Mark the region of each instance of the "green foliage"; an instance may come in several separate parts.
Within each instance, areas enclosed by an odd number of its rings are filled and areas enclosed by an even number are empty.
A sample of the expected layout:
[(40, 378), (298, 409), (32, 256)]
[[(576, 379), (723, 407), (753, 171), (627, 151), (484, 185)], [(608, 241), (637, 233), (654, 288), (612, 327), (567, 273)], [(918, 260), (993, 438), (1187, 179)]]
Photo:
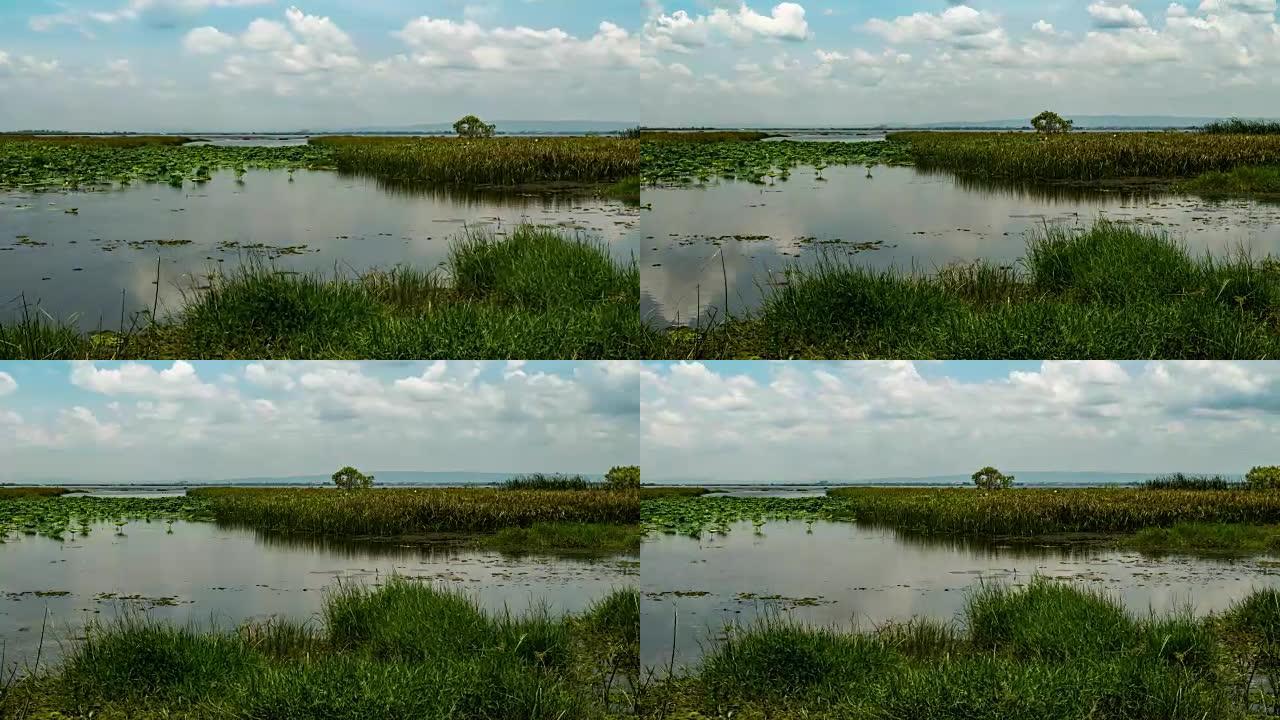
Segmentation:
[(1245, 480), (1251, 489), (1267, 490), (1280, 488), (1280, 466), (1255, 466), (1246, 475)]
[(640, 488), (641, 478), (640, 466), (615, 466), (608, 471), (605, 476), (605, 482), (609, 487), (620, 490), (636, 490)]
[(191, 495), (209, 502), (209, 510), (217, 521), (270, 530), (341, 536), (389, 537), (444, 532), (487, 532), (509, 527), (527, 527), (539, 522), (600, 523), (635, 524), (639, 518), (639, 503), (635, 494), (604, 490), (585, 492), (573, 490), (506, 490), (495, 488), (397, 488), (355, 493), (342, 493), (321, 489), (210, 488), (191, 491)]
[(1179, 472), (1166, 475), (1158, 476), (1144, 481), (1143, 487), (1148, 489), (1205, 490), (1209, 491), (1220, 490), (1240, 489), (1245, 485), (1240, 482), (1230, 480), (1221, 476), (1192, 475)]
[[(396, 577), (379, 587), (346, 585), (326, 596), (319, 624), (251, 624), (232, 632), (183, 628), (131, 617), (91, 626), (83, 640), (74, 644), (61, 668), (24, 679), (0, 697), (0, 716), (42, 718), (82, 717), (131, 718), (362, 720), (369, 718), (418, 718), (558, 720), (605, 720), (626, 696), (607, 681), (624, 666), (638, 663), (638, 592), (622, 589), (596, 601), (586, 613), (561, 617), (539, 608), (522, 615), (484, 612), (462, 593)], [(626, 677), (638, 681), (638, 667)]]
[(968, 175), (1020, 180), (1053, 180), (1092, 181), (1114, 178), (1185, 178), (1212, 171), (1228, 172), (1239, 166), (1280, 166), (1280, 135), (1221, 135), (1151, 132), (1041, 134), (1037, 133), (929, 132), (914, 131), (889, 134), (889, 140), (908, 149), (910, 156), (920, 168), (946, 170)]
[(902, 164), (909, 161), (908, 147), (905, 143), (877, 142), (745, 142), (717, 139), (708, 142), (702, 133), (695, 133), (693, 138), (651, 139), (647, 137), (640, 143), (641, 177), (645, 184), (668, 184), (706, 183), (718, 179), (741, 180), (758, 184), (787, 181), (793, 172), (801, 168), (812, 168), (818, 171), (830, 165)]
[(535, 473), (512, 476), (502, 483), (500, 487), (505, 490), (543, 490), (570, 491), (591, 490), (594, 484), (581, 475), (570, 475)]
[(365, 475), (353, 467), (349, 466), (345, 466), (334, 473), (331, 479), (338, 488), (342, 490), (355, 490), (368, 489), (373, 487), (374, 477)]
[(1280, 134), (1280, 122), (1260, 120), (1247, 120), (1236, 117), (1225, 120), (1214, 121), (1200, 128), (1199, 133), (1213, 135), (1273, 135)]
[(987, 466), (973, 473), (971, 477), (976, 486), (980, 489), (989, 490), (993, 490), (1004, 489), (1012, 486), (1015, 478), (1012, 476), (1006, 476), (994, 467)]
[(459, 137), (471, 139), (480, 138), (488, 138), (493, 136), (496, 130), (496, 126), (491, 124), (484, 123), (481, 119), (474, 115), (467, 115), (454, 123), (453, 128), (455, 132)]
[(1266, 167), (1240, 166), (1227, 171), (1212, 171), (1178, 184), (1176, 188), (1180, 191), (1208, 196), (1221, 195), (1271, 195), (1280, 194), (1280, 167)]
[(466, 187), (507, 187), (528, 185), (613, 183), (640, 174), (639, 140), (613, 137), (565, 137), (553, 138), (503, 137), (490, 139), (377, 137), (329, 137), (313, 139), (313, 143), (331, 149), (339, 171), (374, 176), (399, 182), (438, 183)]
[(1073, 121), (1062, 118), (1061, 116), (1054, 112), (1046, 110), (1035, 117), (1031, 119), (1031, 125), (1038, 133), (1051, 134), (1057, 134), (1070, 132), (1073, 127)]
[(665, 357), (1037, 359), (1063, 357), (1086, 359), (1177, 359), (1268, 358), (1280, 354), (1280, 273), (1273, 259), (1256, 260), (1244, 255), (1192, 257), (1183, 245), (1164, 234), (1101, 220), (1083, 234), (1061, 226), (1050, 226), (1029, 238), (1021, 268), (1005, 268), (982, 262), (929, 274), (874, 270), (856, 262), (823, 257), (811, 267), (789, 271), (789, 282), (768, 292), (755, 315), (738, 317), (702, 332), (681, 331), (663, 334), (664, 346), (654, 352)]

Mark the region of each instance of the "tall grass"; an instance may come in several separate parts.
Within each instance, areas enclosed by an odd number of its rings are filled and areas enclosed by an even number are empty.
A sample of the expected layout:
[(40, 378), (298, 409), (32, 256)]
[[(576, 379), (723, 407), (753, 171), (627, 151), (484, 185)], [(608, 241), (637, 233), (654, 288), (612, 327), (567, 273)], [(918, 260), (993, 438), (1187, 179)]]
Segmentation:
[(1259, 194), (1280, 194), (1280, 167), (1266, 167), (1240, 166), (1227, 171), (1215, 171), (1206, 173), (1177, 185), (1178, 190), (1202, 195)]
[(501, 484), (502, 489), (509, 490), (589, 490), (594, 488), (603, 489), (603, 483), (593, 483), (581, 475), (568, 475), (537, 473), (519, 475), (509, 478)]
[(1180, 472), (1149, 478), (1142, 484), (1144, 488), (1156, 490), (1217, 490), (1248, 489), (1248, 485), (1241, 481), (1233, 480), (1220, 476), (1198, 475), (1190, 475)]
[(70, 490), (60, 487), (48, 487), (44, 486), (36, 487), (6, 487), (0, 486), (0, 499), (57, 497), (68, 494)]
[(1180, 522), (1265, 524), (1280, 523), (1280, 493), (1237, 490), (1206, 492), (1195, 490), (1154, 490), (1138, 488), (1019, 489), (987, 492), (963, 488), (927, 489), (905, 488), (834, 488), (827, 495), (842, 502), (830, 511), (838, 518), (926, 533), (958, 534), (982, 537), (1011, 536), (1029, 537), (1064, 532), (1101, 533), (1131, 532), (1152, 527), (1168, 527)]
[(981, 176), (1021, 179), (1091, 181), (1112, 178), (1185, 178), (1212, 171), (1227, 172), (1240, 165), (1280, 165), (1280, 135), (1154, 133), (1072, 133), (1050, 135), (1023, 133), (906, 132), (890, 134), (888, 140), (908, 143), (910, 153), (919, 166)]
[(605, 644), (624, 648), (638, 632), (638, 613), (626, 613), (637, 593), (617, 590), (578, 616), (556, 617), (543, 608), (522, 615), (482, 613), (470, 598), (450, 590), (394, 578), (381, 587), (344, 586), (326, 596), (320, 623), (309, 626), (277, 621), (246, 626), (233, 633), (182, 628), (132, 616), (92, 627), (55, 672), (26, 680), (15, 689), (12, 710), (29, 703), (36, 717), (91, 717), (294, 718), (311, 719), (422, 718), (568, 720), (607, 717), (617, 701), (615, 694), (588, 680), (613, 670), (588, 649)]
[[(1182, 611), (1168, 616), (1135, 617), (1111, 597), (1037, 579), (1026, 588), (989, 587), (972, 594), (958, 624), (946, 625), (919, 621), (867, 631), (815, 627), (777, 617), (730, 629), (689, 676), (669, 680), (654, 693), (654, 709), (678, 717), (726, 716), (724, 708), (733, 708), (735, 717), (842, 717), (887, 720), (1074, 720), (1087, 717), (1102, 720), (1196, 720), (1246, 717), (1250, 704), (1232, 674), (1223, 671), (1224, 659), (1243, 659), (1248, 653), (1230, 654), (1212, 619), (1199, 620)], [(1258, 613), (1272, 623), (1278, 608), (1268, 606)]]
[(473, 233), (455, 242), (443, 269), (429, 272), (404, 267), (353, 276), (282, 273), (263, 263), (252, 263), (211, 279), (207, 288), (192, 292), (176, 315), (126, 336), (90, 337), (42, 318), (0, 326), (0, 356), (18, 359), (82, 359), (90, 357), (367, 359), (476, 358), (567, 359), (636, 357), (653, 336), (639, 317), (639, 269), (635, 262), (616, 262), (598, 242), (577, 239), (546, 228), (522, 226), (504, 240)]
[(464, 186), (508, 186), (558, 182), (581, 183), (615, 182), (639, 175), (639, 141), (635, 139), (597, 137), (460, 139), (452, 138), (324, 137), (310, 139), (311, 144), (334, 148), (338, 170), (344, 172), (366, 174), (397, 180), (452, 184)]
[(650, 486), (641, 488), (641, 500), (675, 497), (696, 497), (707, 494), (712, 491), (706, 488), (696, 487), (656, 487)]
[(487, 532), (512, 527), (528, 527), (538, 523), (604, 523), (635, 524), (639, 522), (639, 502), (636, 493), (605, 490), (590, 492), (555, 490), (506, 490), (487, 488), (387, 489), (348, 493), (325, 489), (298, 489), (205, 488), (190, 491), (191, 495), (209, 499), (215, 520), (267, 530), (343, 536), (401, 536), (443, 532)]
[(1280, 122), (1260, 120), (1247, 120), (1236, 117), (1224, 120), (1220, 120), (1209, 123), (1199, 129), (1199, 133), (1211, 135), (1275, 135), (1280, 134)]
[(703, 334), (670, 333), (663, 353), (669, 357), (893, 357), (981, 359), (1270, 358), (1280, 355), (1280, 264), (1270, 258), (1259, 261), (1242, 254), (1221, 258), (1192, 256), (1183, 245), (1164, 234), (1101, 221), (1084, 233), (1052, 225), (1030, 238), (1021, 268), (1005, 268), (982, 262), (927, 274), (875, 270), (835, 258), (824, 258), (811, 268), (792, 270), (789, 283), (768, 293), (756, 315), (736, 318)]

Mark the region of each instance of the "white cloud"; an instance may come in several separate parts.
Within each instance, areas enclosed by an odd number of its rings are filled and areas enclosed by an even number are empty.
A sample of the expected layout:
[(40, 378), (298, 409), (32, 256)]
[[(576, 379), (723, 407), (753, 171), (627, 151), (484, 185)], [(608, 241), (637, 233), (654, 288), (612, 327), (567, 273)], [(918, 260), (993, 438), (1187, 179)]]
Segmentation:
[(1141, 472), (1243, 472), (1252, 464), (1275, 461), (1262, 450), (1280, 440), (1280, 363), (1184, 363), (1044, 362), (1037, 370), (1012, 370), (986, 380), (962, 380), (950, 376), (947, 365), (928, 373), (912, 362), (851, 362), (843, 363), (777, 363), (744, 375), (738, 365), (715, 363), (649, 364), (641, 379), (644, 467), (655, 477), (747, 482), (840, 480), (960, 474), (989, 463), (1006, 469)]
[(219, 30), (214, 27), (206, 26), (193, 29), (186, 34), (183, 41), (184, 49), (188, 52), (194, 54), (217, 54), (233, 48), (237, 43), (236, 38)]
[(1115, 4), (1111, 2), (1102, 1), (1090, 3), (1087, 10), (1097, 28), (1133, 28), (1146, 27), (1148, 23), (1144, 15), (1138, 10), (1127, 4)]
[(169, 368), (157, 371), (153, 366), (130, 362), (113, 369), (101, 368), (91, 362), (73, 362), (70, 379), (73, 385), (95, 392), (111, 396), (124, 395), (134, 395), (152, 398), (171, 398), (210, 399), (218, 396), (219, 392), (217, 388), (200, 380), (192, 364), (185, 361), (175, 361)]
[(0, 372), (0, 396), (3, 396), (11, 394), (17, 390), (18, 384), (11, 375), (5, 372)]

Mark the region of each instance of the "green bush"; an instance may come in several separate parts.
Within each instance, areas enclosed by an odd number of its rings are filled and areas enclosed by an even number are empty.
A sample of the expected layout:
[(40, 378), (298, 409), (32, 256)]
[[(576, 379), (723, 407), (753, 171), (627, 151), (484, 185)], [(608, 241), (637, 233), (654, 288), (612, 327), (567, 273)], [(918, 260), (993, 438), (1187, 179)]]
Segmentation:
[(374, 480), (374, 476), (367, 476), (351, 466), (346, 466), (333, 474), (332, 479), (335, 484), (342, 490), (348, 490), (367, 489), (372, 487)]
[(605, 477), (606, 483), (610, 488), (622, 490), (630, 490), (639, 489), (641, 482), (640, 466), (615, 466), (609, 470)]
[(973, 474), (972, 479), (978, 488), (986, 490), (994, 490), (1008, 488), (1013, 484), (1014, 476), (1007, 476), (992, 466), (986, 466)]
[(1246, 483), (1253, 489), (1271, 489), (1280, 488), (1280, 466), (1255, 466), (1246, 475)]

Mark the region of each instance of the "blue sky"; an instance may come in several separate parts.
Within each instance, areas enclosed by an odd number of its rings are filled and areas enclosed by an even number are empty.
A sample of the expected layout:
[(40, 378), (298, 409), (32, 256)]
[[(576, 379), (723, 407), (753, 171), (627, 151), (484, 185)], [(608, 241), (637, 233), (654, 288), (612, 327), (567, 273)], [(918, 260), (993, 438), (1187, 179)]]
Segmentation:
[(1254, 465), (1280, 464), (1280, 362), (895, 362), (758, 362), (646, 363), (641, 374), (642, 465), (647, 478), (749, 483), (838, 481), (967, 474), (989, 463), (1005, 470), (1156, 473), (1173, 471), (1242, 474)]
[(489, 362), (252, 363), (215, 361), (118, 363), (0, 362), (0, 481), (151, 482), (327, 473), (345, 464), (381, 470), (602, 473), (614, 464), (636, 464), (638, 453), (638, 366), (633, 363)]
[(361, 2), (253, 0), (27, 0), (0, 4), (0, 91), (18, 92), (25, 102), (0, 104), (0, 128), (242, 130), (449, 122), (470, 111), (495, 120), (594, 120), (635, 122), (638, 106), (634, 90), (641, 58), (637, 36), (644, 14), (636, 2), (561, 0), (370, 0)]
[(1011, 0), (852, 2), (715, 3), (696, 0), (648, 0), (645, 31), (667, 76), (667, 91), (651, 95), (640, 117), (646, 125), (844, 125), (1028, 118), (1047, 107), (1069, 114), (1205, 115), (1280, 115), (1280, 97), (1276, 91), (1280, 56), (1275, 0), (1185, 0), (1181, 2), (1086, 0), (1029, 3)]
[(849, 125), (1027, 118), (1048, 107), (1069, 115), (1094, 114), (1280, 116), (1280, 31), (1275, 0), (1083, 0), (1031, 3), (1009, 0), (870, 2), (777, 2), (754, 0), (373, 0), (362, 2), (263, 0), (25, 0), (0, 6), (0, 91), (24, 101), (0, 105), (0, 128), (252, 130), (449, 122), (470, 111), (498, 120), (597, 120), (665, 125)]

